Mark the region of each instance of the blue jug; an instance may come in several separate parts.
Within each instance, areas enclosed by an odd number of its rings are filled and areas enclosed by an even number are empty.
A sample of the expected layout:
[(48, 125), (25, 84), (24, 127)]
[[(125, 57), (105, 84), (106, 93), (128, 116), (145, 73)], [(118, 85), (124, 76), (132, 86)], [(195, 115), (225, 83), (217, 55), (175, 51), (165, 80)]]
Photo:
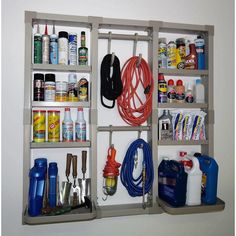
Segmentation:
[(36, 216), (41, 214), (42, 206), (43, 208), (43, 197), (45, 185), (45, 178), (47, 167), (47, 159), (43, 158), (37, 158), (39, 159), (35, 159), (34, 166), (34, 167), (30, 169), (29, 176), (30, 180), (29, 185), (28, 206), (28, 214), (31, 216)]
[(200, 168), (202, 172), (202, 184), (201, 188), (202, 190), (201, 195), (201, 199), (202, 203), (209, 204), (209, 205), (214, 204), (216, 204), (217, 198), (217, 192), (218, 172), (218, 165), (215, 160), (211, 157), (203, 155), (197, 157), (199, 161), (200, 165)]
[(57, 199), (57, 181), (58, 169), (57, 164), (56, 162), (52, 162), (50, 163), (49, 164), (48, 172), (49, 184), (49, 190), (48, 194), (49, 200), (49, 206), (53, 208), (56, 207)]

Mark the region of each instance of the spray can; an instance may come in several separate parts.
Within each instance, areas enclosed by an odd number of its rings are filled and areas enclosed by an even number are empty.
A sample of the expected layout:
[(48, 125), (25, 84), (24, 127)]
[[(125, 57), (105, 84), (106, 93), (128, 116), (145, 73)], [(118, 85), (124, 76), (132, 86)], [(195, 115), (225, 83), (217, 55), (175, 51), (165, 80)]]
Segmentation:
[(205, 52), (204, 48), (205, 44), (204, 38), (201, 36), (197, 36), (197, 39), (195, 39), (195, 43), (197, 55), (198, 65), (198, 69), (201, 70), (205, 69)]
[(42, 62), (42, 35), (40, 33), (39, 25), (37, 25), (37, 31), (34, 35), (34, 63), (37, 64), (41, 64)]
[(55, 25), (53, 25), (53, 33), (54, 34), (50, 35), (50, 64), (58, 64), (58, 37), (55, 33)]
[(77, 34), (75, 33), (69, 33), (69, 65), (76, 65), (77, 63)]
[(163, 74), (159, 74), (158, 77), (158, 103), (166, 103), (167, 101), (167, 87), (166, 82), (164, 78), (164, 75)]
[(83, 78), (81, 78), (78, 84), (78, 100), (81, 101), (88, 101), (88, 83), (87, 79)]
[(174, 41), (170, 41), (167, 46), (167, 68), (170, 69), (175, 69), (176, 67), (176, 45)]
[(167, 51), (166, 38), (160, 38), (159, 41), (158, 59), (158, 64), (159, 68), (167, 68)]
[(68, 65), (68, 33), (64, 31), (60, 31), (59, 33), (58, 44), (58, 56), (59, 64), (64, 65)]
[(47, 25), (46, 23), (45, 28), (45, 32), (43, 36), (42, 37), (42, 63), (45, 64), (49, 64), (49, 52), (50, 38), (48, 34)]
[(39, 73), (35, 73), (34, 76), (34, 93), (33, 100), (36, 101), (44, 101), (44, 74)]
[(179, 38), (177, 39), (176, 40), (176, 59), (177, 69), (184, 69), (185, 67), (185, 58), (186, 54), (185, 43), (185, 39), (183, 38)]
[(56, 93), (56, 89), (55, 74), (45, 74), (44, 92), (44, 101), (55, 101)]
[(77, 90), (77, 75), (75, 74), (69, 74), (68, 79), (68, 100), (72, 102), (77, 101), (78, 101)]

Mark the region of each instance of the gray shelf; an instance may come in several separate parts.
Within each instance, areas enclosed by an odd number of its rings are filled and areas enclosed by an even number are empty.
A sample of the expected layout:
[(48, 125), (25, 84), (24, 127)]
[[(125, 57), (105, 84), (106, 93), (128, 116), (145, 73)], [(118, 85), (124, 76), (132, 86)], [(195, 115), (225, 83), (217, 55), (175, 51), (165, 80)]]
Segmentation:
[(90, 102), (54, 102), (38, 101), (32, 101), (32, 107), (80, 107), (89, 108), (90, 106)]
[(96, 218), (96, 212), (94, 208), (91, 213), (90, 210), (91, 209), (81, 208), (73, 210), (69, 213), (64, 214), (60, 215), (50, 216), (39, 216), (33, 217), (29, 216), (26, 209), (24, 214), (23, 217), (24, 222), (30, 225), (46, 224), (53, 223), (62, 223), (67, 222), (80, 221), (91, 220)]
[(71, 72), (86, 73), (90, 73), (91, 71), (91, 66), (86, 66), (72, 65), (68, 65), (50, 64), (32, 64), (32, 70), (37, 71), (47, 71), (64, 72)]
[(189, 70), (181, 69), (183, 70), (179, 69), (167, 69), (159, 68), (159, 73), (162, 73), (166, 75), (175, 76), (187, 76), (191, 77), (198, 76), (208, 76), (208, 70)]
[(87, 142), (38, 142), (40, 143), (32, 142), (30, 143), (30, 147), (31, 149), (35, 149), (58, 148), (80, 148), (89, 147), (91, 146), (91, 142), (89, 141), (85, 141)]
[(209, 106), (208, 105), (207, 103), (181, 103), (183, 104), (179, 103), (158, 103), (158, 108), (162, 108), (164, 109), (171, 108), (175, 108), (192, 109), (197, 109), (197, 108), (201, 109), (205, 109)]
[(225, 202), (218, 198), (216, 204), (212, 205), (200, 204), (202, 205), (192, 206), (174, 207), (169, 204), (161, 199), (157, 197), (157, 201), (166, 213), (174, 215), (192, 214), (203, 213), (207, 213), (220, 211), (224, 210), (225, 206)]
[(162, 146), (181, 145), (208, 145), (208, 141), (206, 140), (191, 140), (183, 141), (167, 140), (159, 140), (158, 143), (158, 145)]

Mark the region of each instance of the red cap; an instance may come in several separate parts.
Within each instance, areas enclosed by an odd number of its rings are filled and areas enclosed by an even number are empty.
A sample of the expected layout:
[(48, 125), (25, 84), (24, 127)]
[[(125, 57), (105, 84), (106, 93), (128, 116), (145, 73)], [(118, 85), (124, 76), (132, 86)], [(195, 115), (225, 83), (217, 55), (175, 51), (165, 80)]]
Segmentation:
[(48, 35), (47, 23), (45, 26), (45, 33), (43, 34), (47, 35)]
[(78, 107), (78, 111), (83, 111), (83, 108), (82, 107)]
[(66, 106), (65, 111), (70, 111), (70, 109), (71, 108), (67, 107)]
[(183, 85), (183, 81), (181, 80), (177, 80), (177, 86), (182, 86)]
[(180, 151), (179, 154), (180, 157), (185, 157), (183, 156), (187, 155), (187, 152), (184, 151)]
[(174, 81), (171, 79), (169, 80), (168, 81), (168, 85), (174, 85)]
[(158, 76), (158, 80), (164, 80), (164, 75), (161, 73), (159, 73)]
[(33, 112), (46, 112), (46, 110), (33, 110)]

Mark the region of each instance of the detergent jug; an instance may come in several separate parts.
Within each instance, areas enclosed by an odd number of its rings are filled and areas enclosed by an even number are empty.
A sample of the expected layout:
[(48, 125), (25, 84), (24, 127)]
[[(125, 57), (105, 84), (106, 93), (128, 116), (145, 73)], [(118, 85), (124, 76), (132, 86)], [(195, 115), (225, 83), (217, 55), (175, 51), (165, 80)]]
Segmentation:
[(185, 206), (186, 198), (187, 176), (187, 173), (185, 172), (183, 164), (178, 162), (174, 160), (168, 160), (166, 157), (160, 164), (158, 168), (158, 188), (159, 198), (165, 201), (171, 205), (175, 207)]
[(202, 155), (197, 157), (199, 161), (200, 165), (200, 168), (202, 172), (202, 178), (201, 195), (201, 199), (203, 203), (208, 204), (216, 204), (217, 198), (217, 191), (218, 171), (218, 166), (215, 160), (208, 156)]

